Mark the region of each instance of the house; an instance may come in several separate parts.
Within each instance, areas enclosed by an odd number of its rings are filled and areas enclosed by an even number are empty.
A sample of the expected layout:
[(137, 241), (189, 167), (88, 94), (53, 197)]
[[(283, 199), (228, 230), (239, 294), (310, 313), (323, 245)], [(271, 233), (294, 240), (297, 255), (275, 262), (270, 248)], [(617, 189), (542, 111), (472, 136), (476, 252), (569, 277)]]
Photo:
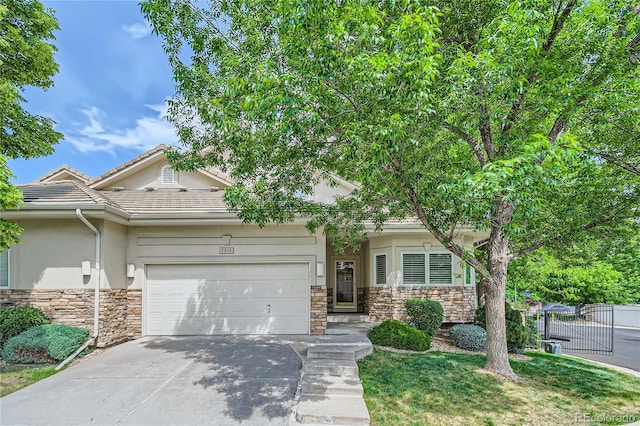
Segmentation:
[[(161, 145), (94, 179), (68, 166), (62, 166), (30, 184), (20, 185), (26, 201), (20, 210), (2, 212), (3, 217), (17, 221), (24, 229), (20, 243), (0, 255), (0, 301), (41, 307), (55, 321), (98, 330), (99, 347), (147, 335), (274, 334), (325, 334), (328, 313), (363, 312), (375, 321), (404, 318), (404, 299), (427, 296), (443, 303), (446, 322), (471, 322), (476, 308), (474, 273), (446, 250), (416, 222), (389, 223), (381, 233), (372, 234), (358, 252), (334, 253), (331, 237), (308, 233), (303, 222), (263, 227), (243, 223), (225, 207), (223, 190), (233, 183), (230, 177), (217, 170), (177, 171), (170, 168)], [(335, 194), (346, 194), (355, 187), (342, 181), (337, 188), (319, 187), (313, 198), (329, 203)], [(456, 239), (468, 249), (487, 236), (469, 229), (461, 229)]]

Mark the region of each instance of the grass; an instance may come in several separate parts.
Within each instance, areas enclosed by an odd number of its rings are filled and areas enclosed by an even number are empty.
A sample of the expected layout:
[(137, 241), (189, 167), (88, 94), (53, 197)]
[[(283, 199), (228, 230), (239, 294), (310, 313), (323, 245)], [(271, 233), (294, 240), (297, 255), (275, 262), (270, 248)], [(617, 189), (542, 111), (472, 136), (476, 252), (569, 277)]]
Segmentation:
[(0, 370), (0, 398), (57, 373), (54, 365), (36, 366), (12, 365), (14, 366), (3, 366)]
[(363, 384), (365, 400), (371, 416), (371, 425), (477, 425), (624, 424), (640, 420), (640, 379), (608, 369), (586, 361), (537, 352), (529, 353), (531, 360), (511, 360), (511, 366), (521, 379), (516, 382), (505, 381), (481, 370), (486, 360), (485, 355), (469, 355), (444, 352), (431, 352), (423, 354), (402, 354), (376, 349), (372, 355), (359, 361), (360, 375)]

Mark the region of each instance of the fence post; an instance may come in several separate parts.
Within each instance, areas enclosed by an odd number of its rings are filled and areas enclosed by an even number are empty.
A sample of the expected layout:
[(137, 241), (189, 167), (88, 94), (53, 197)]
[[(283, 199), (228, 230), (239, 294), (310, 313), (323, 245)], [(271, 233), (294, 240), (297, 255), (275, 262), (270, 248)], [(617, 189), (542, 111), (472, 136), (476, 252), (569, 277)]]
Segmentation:
[(544, 311), (544, 340), (549, 340), (549, 324), (550, 316), (548, 311)]

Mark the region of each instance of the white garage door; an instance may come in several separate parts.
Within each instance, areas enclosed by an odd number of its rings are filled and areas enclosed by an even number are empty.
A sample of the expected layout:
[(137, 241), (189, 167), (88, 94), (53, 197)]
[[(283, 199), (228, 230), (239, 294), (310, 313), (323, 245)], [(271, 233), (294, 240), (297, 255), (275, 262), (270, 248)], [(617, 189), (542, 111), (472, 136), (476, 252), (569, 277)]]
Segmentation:
[(147, 270), (146, 295), (146, 335), (203, 335), (226, 334), (309, 334), (309, 263), (278, 263), (266, 264), (252, 263), (247, 264), (167, 265), (148, 265)]

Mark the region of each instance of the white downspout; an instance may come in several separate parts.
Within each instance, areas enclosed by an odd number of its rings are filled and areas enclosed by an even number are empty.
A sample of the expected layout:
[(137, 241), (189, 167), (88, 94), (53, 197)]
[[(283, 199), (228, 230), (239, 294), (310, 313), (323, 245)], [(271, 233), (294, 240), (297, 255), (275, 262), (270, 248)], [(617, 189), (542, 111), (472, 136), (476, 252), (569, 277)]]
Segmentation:
[(77, 216), (95, 235), (95, 254), (96, 258), (95, 263), (95, 269), (97, 273), (97, 276), (94, 293), (94, 331), (92, 336), (76, 351), (56, 367), (55, 370), (59, 370), (72, 360), (85, 349), (98, 337), (99, 327), (99, 313), (100, 299), (101, 277), (102, 274), (100, 262), (101, 256), (101, 235), (97, 228), (92, 224), (82, 215), (82, 211), (79, 208), (75, 210)]

